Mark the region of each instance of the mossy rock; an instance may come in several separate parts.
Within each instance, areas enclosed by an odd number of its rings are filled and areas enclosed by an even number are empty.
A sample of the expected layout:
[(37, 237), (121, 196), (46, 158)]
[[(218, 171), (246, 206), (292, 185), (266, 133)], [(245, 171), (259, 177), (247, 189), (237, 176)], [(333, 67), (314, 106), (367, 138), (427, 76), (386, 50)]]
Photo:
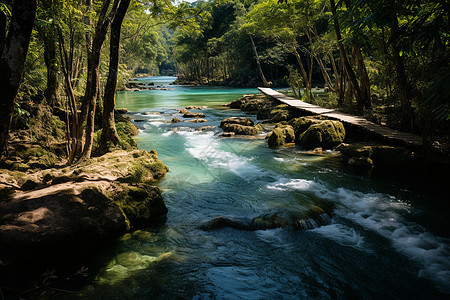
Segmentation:
[(297, 140), (302, 147), (309, 149), (313, 149), (319, 147), (325, 148), (329, 149), (343, 142), (345, 137), (345, 131), (344, 127), (342, 123), (337, 121), (331, 121), (327, 120), (329, 121), (324, 121), (318, 124), (311, 125), (305, 132), (301, 134)]
[(282, 104), (277, 106), (270, 110), (269, 117), (273, 122), (287, 121), (293, 119), (291, 118), (295, 118), (296, 114), (295, 111), (288, 105), (286, 104)]
[(126, 185), (122, 185), (123, 191), (116, 196), (114, 201), (122, 210), (129, 221), (132, 228), (146, 226), (159, 221), (167, 215), (167, 208), (161, 195), (160, 190), (156, 187), (141, 184), (137, 186)]
[(345, 145), (341, 145), (337, 148), (345, 157), (349, 158), (356, 157), (356, 158), (363, 157), (371, 157), (373, 153), (373, 146), (364, 144), (355, 143), (353, 144)]
[(361, 157), (353, 157), (349, 159), (348, 164), (351, 167), (361, 170), (370, 170), (372, 169), (374, 165), (372, 160), (368, 157), (363, 156)]
[(268, 134), (268, 143), (270, 147), (276, 147), (281, 146), (287, 143), (293, 143), (295, 140), (295, 136), (294, 129), (289, 125), (279, 125), (281, 126), (275, 128), (272, 132)]
[(221, 121), (220, 127), (222, 128), (223, 127), (226, 125), (235, 124), (246, 126), (253, 126), (254, 124), (254, 123), (250, 118), (242, 117), (229, 117), (231, 118), (227, 118)]
[(233, 132), (237, 135), (255, 135), (259, 134), (262, 130), (262, 126), (258, 124), (257, 126), (247, 126), (236, 124), (225, 124), (222, 128), (224, 131), (229, 132)]
[(373, 152), (371, 157), (374, 162), (375, 166), (385, 167), (392, 166), (400, 166), (404, 165), (405, 166), (409, 165), (414, 162), (413, 152), (403, 147), (392, 146), (382, 145), (372, 146)]
[(312, 125), (319, 124), (323, 122), (324, 120), (319, 117), (302, 117), (298, 118), (294, 118), (287, 123), (292, 126), (295, 132), (295, 135), (298, 137), (304, 132)]

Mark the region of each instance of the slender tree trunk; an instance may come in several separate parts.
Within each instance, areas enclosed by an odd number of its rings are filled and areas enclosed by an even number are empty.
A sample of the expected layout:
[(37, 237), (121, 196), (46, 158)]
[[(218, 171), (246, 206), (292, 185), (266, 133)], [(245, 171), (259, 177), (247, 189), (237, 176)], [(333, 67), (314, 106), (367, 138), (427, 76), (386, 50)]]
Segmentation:
[(56, 48), (56, 40), (54, 37), (54, 33), (49, 34), (43, 34), (44, 46), (44, 59), (47, 71), (47, 84), (46, 88), (44, 92), (45, 98), (52, 107), (56, 99), (56, 95), (58, 87), (58, 70)]
[(105, 89), (105, 93), (103, 103), (102, 131), (100, 145), (101, 149), (108, 149), (108, 142), (110, 142), (114, 145), (120, 144), (120, 139), (115, 126), (114, 112), (115, 104), (115, 97), (117, 81), (117, 77), (119, 58), (120, 36), (122, 23), (131, 0), (122, 0), (118, 8), (117, 13), (111, 26), (110, 51), (109, 73)]
[(411, 101), (410, 86), (407, 79), (405, 66), (404, 61), (404, 57), (400, 55), (400, 51), (397, 45), (398, 40), (398, 36), (399, 26), (397, 17), (396, 13), (392, 13), (391, 18), (392, 23), (391, 26), (391, 45), (393, 62), (395, 69), (397, 77), (397, 82), (401, 104), (404, 114), (404, 123), (409, 122), (409, 130), (412, 131), (414, 124), (413, 114), (411, 105)]
[(305, 87), (308, 92), (311, 93), (311, 87), (312, 89), (311, 83), (309, 80), (309, 76), (308, 76), (301, 59), (300, 55), (295, 47), (294, 46), (293, 51), (294, 55), (296, 58), (298, 65), (299, 65), (302, 76), (305, 83)]
[(257, 50), (252, 37), (250, 33), (249, 35), (252, 45), (255, 55), (258, 68), (258, 70), (260, 74), (264, 87), (268, 87), (269, 86), (267, 81), (264, 75), (261, 67), (260, 60), (258, 55)]
[(330, 0), (330, 4), (334, 20), (334, 27), (338, 43), (338, 46), (342, 62), (351, 84), (356, 98), (358, 110), (361, 114), (363, 109), (364, 105), (362, 94), (358, 81), (354, 72), (352, 68), (343, 44), (342, 39), (339, 22), (337, 16), (336, 8), (334, 0)]
[(361, 51), (360, 47), (354, 43), (353, 48), (354, 46), (354, 52), (358, 68), (361, 90), (361, 94), (363, 101), (365, 110), (366, 109), (371, 109), (371, 104), (370, 81), (364, 61)]
[(81, 119), (82, 123), (86, 120), (85, 137), (85, 142), (82, 154), (79, 160), (86, 160), (90, 158), (92, 150), (94, 130), (96, 101), (97, 97), (99, 81), (99, 71), (101, 50), (108, 30), (117, 10), (118, 5), (120, 0), (115, 0), (109, 13), (107, 14), (111, 0), (105, 0), (102, 7), (96, 27), (94, 36), (92, 41), (92, 45), (88, 62), (88, 75), (87, 79), (86, 90), (83, 101), (82, 110), (82, 117)]
[(0, 159), (6, 152), (9, 128), (13, 111), (15, 97), (17, 93), (20, 82), (29, 44), (36, 11), (36, 0), (15, 0), (12, 9), (12, 15), (6, 39), (3, 47), (0, 51), (0, 105)]

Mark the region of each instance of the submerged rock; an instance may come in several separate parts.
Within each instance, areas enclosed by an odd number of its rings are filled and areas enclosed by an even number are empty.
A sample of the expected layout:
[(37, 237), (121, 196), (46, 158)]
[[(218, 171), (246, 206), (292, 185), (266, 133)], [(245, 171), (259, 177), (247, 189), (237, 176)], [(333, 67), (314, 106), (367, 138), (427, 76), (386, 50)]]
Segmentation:
[(250, 219), (237, 218), (233, 218), (221, 216), (215, 218), (202, 224), (199, 228), (203, 230), (214, 230), (227, 227), (242, 230), (252, 231), (273, 229), (285, 227), (291, 227), (298, 230), (309, 229), (313, 229), (324, 225), (328, 225), (331, 221), (331, 209), (326, 211), (320, 208), (314, 210), (312, 209), (302, 213), (296, 212), (278, 212), (267, 214)]
[(171, 120), (171, 123), (177, 123), (181, 122), (181, 120), (175, 117)]

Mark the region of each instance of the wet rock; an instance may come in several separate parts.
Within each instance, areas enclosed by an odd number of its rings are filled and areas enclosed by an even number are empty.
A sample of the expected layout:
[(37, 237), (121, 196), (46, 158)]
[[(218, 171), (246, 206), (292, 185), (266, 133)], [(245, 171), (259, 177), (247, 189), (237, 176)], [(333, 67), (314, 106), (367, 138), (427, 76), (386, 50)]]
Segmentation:
[(328, 149), (333, 147), (343, 142), (345, 135), (345, 130), (342, 122), (326, 120), (318, 124), (311, 125), (308, 129), (297, 138), (298, 143), (305, 148), (313, 149), (314, 148), (320, 147)]
[(197, 119), (194, 119), (186, 121), (186, 122), (195, 123), (201, 123), (208, 122), (208, 120), (199, 118), (195, 118)]
[(235, 133), (233, 132), (224, 132), (219, 135), (221, 137), (231, 137), (235, 136)]
[(322, 123), (325, 119), (321, 117), (301, 117), (299, 118), (295, 118), (289, 121), (288, 124), (292, 126), (295, 132), (296, 137), (300, 137), (300, 135), (304, 132), (312, 125), (318, 124)]
[(295, 140), (295, 136), (294, 129), (289, 125), (277, 125), (277, 126), (272, 132), (267, 135), (269, 147), (276, 147), (281, 146), (287, 143), (293, 143)]
[(204, 126), (197, 129), (199, 131), (214, 131), (218, 128), (214, 126)]
[(374, 165), (372, 160), (368, 157), (363, 156), (361, 157), (353, 157), (348, 160), (348, 165), (351, 167), (361, 170), (370, 170), (372, 169)]
[(161, 115), (161, 112), (145, 112), (144, 115)]
[(220, 127), (222, 128), (224, 126), (230, 124), (235, 124), (247, 126), (253, 126), (254, 124), (254, 123), (250, 118), (242, 117), (229, 117), (231, 118), (227, 118), (221, 121)]
[(181, 122), (181, 120), (175, 117), (171, 120), (171, 123), (177, 123)]
[(223, 125), (222, 129), (227, 132), (232, 132), (236, 134), (237, 135), (256, 135), (260, 133), (263, 129), (261, 125), (252, 126), (248, 126), (236, 124), (227, 124)]
[(351, 158), (370, 158), (373, 165), (377, 168), (403, 167), (406, 168), (412, 166), (415, 161), (414, 152), (403, 147), (382, 145), (378, 144), (358, 143), (353, 144), (341, 144), (335, 149), (340, 151), (343, 156), (347, 159), (349, 163)]
[(189, 113), (189, 111), (188, 110), (183, 108), (184, 109), (181, 109), (180, 108), (179, 113), (184, 114)]
[(286, 104), (280, 104), (282, 105), (278, 105), (270, 110), (269, 117), (273, 123), (274, 122), (288, 121), (296, 117), (297, 115), (296, 111), (290, 107)]
[(213, 219), (202, 224), (199, 228), (206, 231), (210, 230), (214, 230), (227, 227), (239, 230), (245, 230), (249, 231), (273, 229), (287, 227), (291, 227), (298, 230), (313, 229), (321, 226), (330, 224), (331, 220), (332, 210), (331, 206), (323, 209), (319, 207), (312, 208), (304, 212), (298, 212), (282, 211), (259, 216), (252, 219), (236, 218), (220, 216)]
[(192, 109), (199, 109), (199, 110), (203, 109), (203, 106), (187, 106), (186, 108), (187, 110)]
[(206, 116), (202, 113), (198, 113), (188, 112), (183, 115), (184, 118), (203, 118)]

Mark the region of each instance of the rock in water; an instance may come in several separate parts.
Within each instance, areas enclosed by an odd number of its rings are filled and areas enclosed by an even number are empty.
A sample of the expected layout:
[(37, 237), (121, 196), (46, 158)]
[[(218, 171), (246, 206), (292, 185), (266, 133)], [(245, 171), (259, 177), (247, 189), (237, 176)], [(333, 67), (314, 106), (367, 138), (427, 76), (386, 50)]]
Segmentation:
[(277, 125), (277, 126), (272, 132), (267, 135), (268, 139), (268, 143), (270, 147), (276, 147), (281, 146), (287, 143), (293, 143), (295, 140), (295, 136), (294, 129), (289, 125)]
[(300, 145), (308, 149), (313, 149), (319, 147), (327, 149), (331, 148), (343, 142), (345, 137), (345, 130), (343, 125), (341, 122), (335, 121), (326, 120), (318, 124), (311, 125), (306, 131), (299, 136), (298, 141)]
[(222, 128), (223, 127), (226, 125), (231, 124), (236, 124), (246, 126), (253, 126), (254, 124), (254, 123), (250, 118), (242, 117), (229, 117), (231, 118), (227, 118), (221, 121), (220, 127)]
[(198, 113), (188, 112), (183, 115), (184, 118), (203, 118), (206, 116), (202, 113)]
[(331, 204), (326, 203), (324, 208), (316, 207), (310, 209), (302, 212), (283, 211), (267, 214), (250, 219), (242, 219), (220, 216), (215, 218), (202, 224), (199, 228), (203, 230), (213, 230), (227, 227), (242, 230), (246, 230), (251, 231), (273, 229), (283, 227), (291, 227), (299, 230), (316, 228), (324, 225), (328, 225), (331, 222), (332, 208)]

